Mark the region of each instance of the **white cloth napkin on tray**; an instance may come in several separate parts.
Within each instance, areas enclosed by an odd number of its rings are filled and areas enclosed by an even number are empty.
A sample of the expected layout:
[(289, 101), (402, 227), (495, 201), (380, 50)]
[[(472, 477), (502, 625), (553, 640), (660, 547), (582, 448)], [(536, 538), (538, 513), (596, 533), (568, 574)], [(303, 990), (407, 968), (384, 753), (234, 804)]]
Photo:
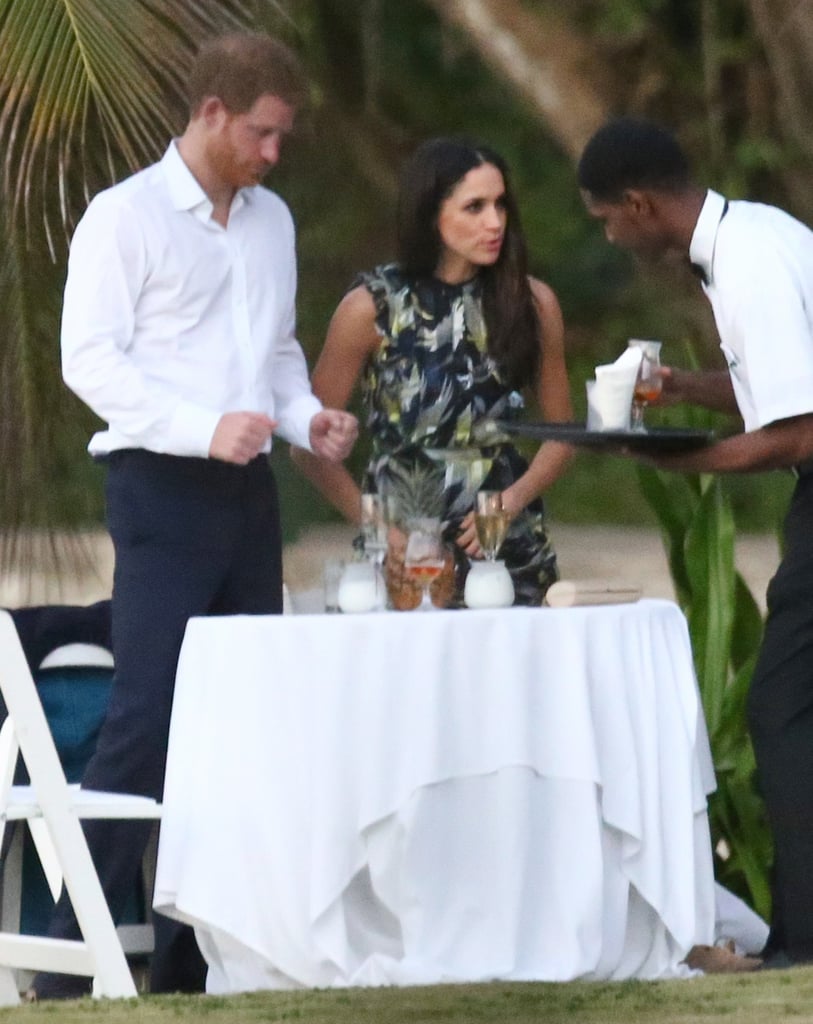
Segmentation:
[(613, 363), (595, 366), (595, 381), (587, 383), (588, 412), (587, 419), (587, 428), (594, 430), (628, 430), (630, 425), (630, 413), (635, 383), (643, 354), (640, 348), (635, 347), (626, 349)]

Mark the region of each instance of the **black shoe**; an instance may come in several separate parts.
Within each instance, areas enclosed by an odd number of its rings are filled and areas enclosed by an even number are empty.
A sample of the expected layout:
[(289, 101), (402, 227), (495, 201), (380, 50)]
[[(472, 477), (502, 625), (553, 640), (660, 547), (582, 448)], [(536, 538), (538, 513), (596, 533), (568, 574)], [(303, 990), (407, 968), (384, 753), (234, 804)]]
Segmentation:
[(204, 993), (206, 985), (207, 964), (199, 950), (192, 928), (159, 914), (154, 918), (155, 932), (155, 947), (150, 966), (150, 993), (157, 994), (178, 992), (187, 993)]
[(26, 996), (26, 1001), (33, 1002), (40, 1002), (46, 1000), (56, 1000), (79, 999), (92, 993), (92, 979), (84, 976), (78, 976), (47, 972), (36, 974)]
[(792, 968), (797, 966), (801, 966), (800, 962), (794, 960), (783, 950), (779, 950), (764, 957), (761, 964), (757, 969), (761, 971), (768, 970), (782, 970)]

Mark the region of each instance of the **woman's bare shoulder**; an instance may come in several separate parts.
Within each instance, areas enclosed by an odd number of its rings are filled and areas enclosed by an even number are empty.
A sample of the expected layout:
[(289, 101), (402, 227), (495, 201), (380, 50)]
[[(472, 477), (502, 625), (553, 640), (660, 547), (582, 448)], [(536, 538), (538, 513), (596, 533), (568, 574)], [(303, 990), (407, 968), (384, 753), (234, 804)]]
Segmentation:
[(375, 305), (373, 297), (365, 285), (359, 284), (351, 289), (343, 296), (336, 309), (334, 316), (339, 315), (355, 319), (375, 319)]
[(329, 362), (331, 357), (338, 354), (349, 355), (353, 353), (355, 358), (361, 360), (377, 348), (380, 338), (376, 323), (376, 307), (372, 296), (363, 284), (353, 288), (344, 295), (335, 310), (330, 322), (320, 363)]
[(534, 277), (529, 277), (528, 280), (530, 289), (535, 300), (543, 311), (559, 311), (559, 301), (552, 287), (546, 283)]

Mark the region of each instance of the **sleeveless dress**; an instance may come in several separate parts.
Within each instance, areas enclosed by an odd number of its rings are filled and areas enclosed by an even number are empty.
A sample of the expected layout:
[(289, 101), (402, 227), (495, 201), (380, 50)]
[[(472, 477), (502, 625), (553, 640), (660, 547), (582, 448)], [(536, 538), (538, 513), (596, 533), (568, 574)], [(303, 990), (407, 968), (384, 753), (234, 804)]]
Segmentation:
[[(504, 383), (497, 364), (488, 354), (479, 277), (454, 286), (434, 278), (408, 281), (393, 263), (360, 275), (353, 284), (363, 284), (373, 297), (381, 343), (365, 367), (361, 386), (367, 427), (373, 450), (365, 472), (364, 488), (385, 495), (407, 474), (420, 465), (436, 473), (442, 493), (444, 535), (455, 552), (456, 566), (455, 606), (462, 606), (462, 589), (470, 561), (453, 542), (463, 517), (471, 511), (476, 490), (503, 490), (526, 471), (528, 463), (510, 442), (482, 444), (492, 420), (517, 418), (523, 408), (522, 396)], [(513, 520), (499, 554), (512, 575), (516, 604), (537, 605), (558, 575), (555, 555), (544, 528), (543, 500), (535, 499)]]

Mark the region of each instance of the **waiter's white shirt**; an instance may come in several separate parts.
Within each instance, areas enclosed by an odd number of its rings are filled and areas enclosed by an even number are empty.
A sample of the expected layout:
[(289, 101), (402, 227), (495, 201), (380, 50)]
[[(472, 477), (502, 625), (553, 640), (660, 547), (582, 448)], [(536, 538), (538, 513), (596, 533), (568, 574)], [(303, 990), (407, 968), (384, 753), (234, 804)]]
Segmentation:
[(241, 189), (233, 200), (226, 229), (212, 219), (212, 204), (184, 162), (173, 141), (161, 161), (94, 197), (77, 228), (71, 244), (61, 332), (63, 374), (66, 382), (109, 426), (94, 435), (88, 448), (94, 455), (132, 446), (175, 455), (206, 457), (221, 414), (234, 411), (260, 411), (279, 421), (278, 433), (294, 444), (309, 449), (309, 420), (322, 407), (310, 390), (305, 359), (295, 335), (295, 233), (289, 209), (277, 195), (260, 186)]
[(721, 195), (709, 189), (690, 244), (690, 259), (707, 275), (703, 287), (711, 303), (724, 354), (746, 430), (754, 430), (772, 422), (813, 411), (813, 231), (777, 207), (743, 201), (730, 201), (723, 217), (726, 201)]

